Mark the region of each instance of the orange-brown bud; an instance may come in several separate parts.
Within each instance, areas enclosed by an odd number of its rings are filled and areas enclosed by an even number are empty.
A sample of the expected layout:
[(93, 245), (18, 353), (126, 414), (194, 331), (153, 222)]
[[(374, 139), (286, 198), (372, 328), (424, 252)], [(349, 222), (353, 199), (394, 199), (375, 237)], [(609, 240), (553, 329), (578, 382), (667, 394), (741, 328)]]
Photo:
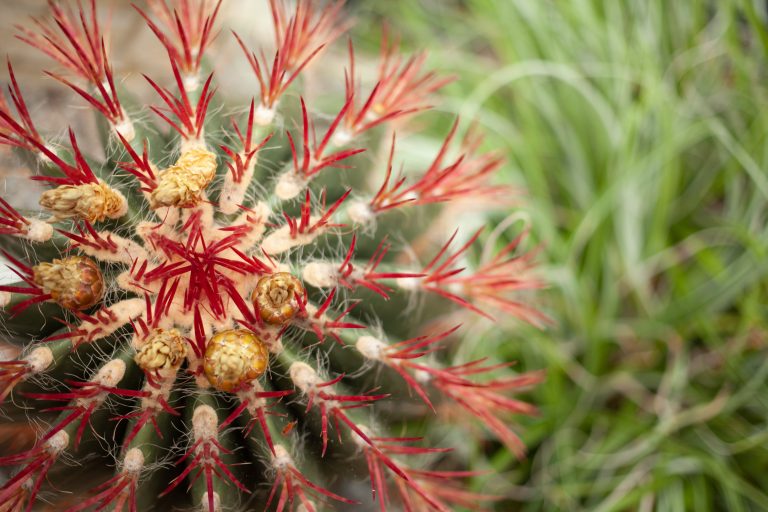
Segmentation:
[(295, 316), (299, 309), (299, 301), (304, 294), (304, 289), (301, 281), (290, 273), (278, 272), (261, 278), (252, 294), (252, 300), (263, 321), (273, 325), (284, 325)]
[(102, 299), (104, 292), (104, 281), (103, 276), (97, 264), (89, 258), (81, 256), (73, 256), (61, 259), (55, 259), (51, 262), (42, 263), (33, 267), (33, 281), (40, 286), (44, 292), (50, 294), (53, 301), (68, 309), (75, 310), (82, 310), (87, 309), (98, 303)]

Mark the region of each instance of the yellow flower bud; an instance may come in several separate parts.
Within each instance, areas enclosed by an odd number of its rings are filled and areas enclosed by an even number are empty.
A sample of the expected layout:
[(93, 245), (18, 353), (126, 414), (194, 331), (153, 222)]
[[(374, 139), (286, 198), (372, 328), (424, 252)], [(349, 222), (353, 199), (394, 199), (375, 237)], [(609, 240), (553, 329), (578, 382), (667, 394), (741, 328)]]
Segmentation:
[(165, 207), (171, 206), (185, 208), (195, 206), (201, 198), (203, 193), (215, 176), (217, 167), (215, 154), (200, 147), (184, 151), (175, 164), (159, 173), (157, 186), (151, 193), (150, 200), (152, 208)]
[(123, 195), (102, 181), (96, 183), (89, 183), (77, 185), (63, 185), (43, 193), (39, 202), (41, 206), (50, 211), (56, 220), (75, 219), (82, 219), (91, 222), (101, 221), (107, 218), (119, 218), (127, 213), (127, 203)]
[(146, 371), (152, 371), (170, 368), (178, 368), (182, 363), (186, 355), (186, 342), (177, 329), (166, 330), (160, 329), (155, 329), (145, 341), (142, 347), (137, 353), (134, 359), (139, 366)]
[(266, 345), (253, 332), (242, 329), (237, 329), (217, 333), (208, 342), (205, 354), (204, 365), (204, 372), (212, 386), (220, 391), (231, 392), (236, 391), (244, 385), (258, 378), (266, 372), (269, 360), (269, 353)]

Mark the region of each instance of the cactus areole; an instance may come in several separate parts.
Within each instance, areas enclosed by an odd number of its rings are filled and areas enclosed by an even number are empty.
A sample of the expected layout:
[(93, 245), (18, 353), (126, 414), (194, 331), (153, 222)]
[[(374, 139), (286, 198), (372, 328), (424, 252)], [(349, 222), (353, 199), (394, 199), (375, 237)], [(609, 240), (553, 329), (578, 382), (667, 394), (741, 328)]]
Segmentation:
[[(375, 76), (360, 78), (351, 41), (347, 70), (338, 76), (338, 102), (309, 108), (301, 95), (317, 75), (305, 73), (349, 26), (342, 0), (265, 1), (275, 40), (264, 48), (252, 49), (246, 39), (223, 30), (219, 0), (148, 0), (133, 13), (155, 35), (169, 62), (164, 76), (145, 76), (158, 102), (142, 111), (111, 61), (113, 51), (95, 0), (51, 2), (49, 15), (19, 27), (19, 38), (51, 59), (48, 74), (94, 110), (101, 120), (104, 161), (90, 157), (94, 141), (81, 148), (75, 127), (62, 142), (38, 130), (10, 62), (8, 96), (0, 96), (0, 141), (39, 169), (32, 178), (49, 187), (40, 198), (40, 213), (19, 212), (10, 197), (0, 198), (0, 248), (17, 281), (0, 285), (3, 329), (18, 346), (16, 358), (0, 361), (0, 423), (30, 417), (39, 428), (36, 442), (0, 457), (5, 477), (0, 484), (0, 510), (31, 510), (41, 498), (70, 510), (165, 510), (177, 507), (207, 510), (329, 510), (336, 504), (358, 504), (383, 510), (474, 510), (488, 495), (467, 491), (462, 482), (477, 473), (436, 469), (464, 464), (464, 455), (443, 444), (445, 426), (494, 437), (519, 457), (525, 450), (510, 425), (510, 415), (534, 413), (534, 408), (512, 395), (539, 382), (540, 373), (514, 373), (507, 363), (454, 359), (463, 333), (498, 327), (500, 316), (539, 324), (545, 319), (527, 300), (540, 284), (530, 254), (523, 251), (526, 229), (503, 244), (499, 232), (445, 231), (431, 219), (457, 201), (476, 208), (502, 204), (511, 191), (493, 180), (504, 161), (497, 153), (480, 151), (484, 141), (475, 127), (461, 137), (457, 120), (427, 166), (419, 168), (397, 158), (396, 133), (413, 133), (408, 120), (426, 110), (449, 79), (426, 69), (426, 55), (400, 56), (397, 44), (385, 35)], [(253, 99), (242, 106), (228, 104), (209, 70), (234, 63), (219, 56), (227, 45), (245, 53), (240, 64), (253, 73)], [(105, 460), (91, 453), (114, 455), (109, 471), (90, 472), (85, 466)], [(441, 426), (434, 433), (409, 431), (421, 423)], [(62, 478), (62, 468), (90, 476), (78, 479)], [(93, 487), (59, 492), (75, 480)], [(84, 466), (66, 466), (74, 458)]]

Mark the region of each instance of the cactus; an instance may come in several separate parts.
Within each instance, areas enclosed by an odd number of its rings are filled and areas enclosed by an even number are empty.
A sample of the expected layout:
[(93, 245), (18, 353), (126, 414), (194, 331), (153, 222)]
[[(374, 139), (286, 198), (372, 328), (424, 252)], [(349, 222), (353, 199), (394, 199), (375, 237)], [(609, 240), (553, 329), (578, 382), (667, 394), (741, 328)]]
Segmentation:
[[(68, 510), (145, 510), (172, 503), (210, 511), (232, 509), (317, 510), (350, 503), (386, 510), (451, 510), (494, 498), (466, 490), (462, 484), (476, 473), (443, 464), (452, 446), (433, 446), (411, 432), (422, 423), (448, 417), (459, 428), (478, 423), (519, 456), (524, 446), (507, 422), (511, 414), (533, 414), (534, 408), (511, 395), (539, 381), (541, 373), (512, 374), (508, 364), (450, 359), (463, 328), (456, 324), (501, 314), (540, 324), (544, 317), (520, 294), (538, 287), (531, 254), (521, 251), (525, 233), (500, 246), (480, 230), (470, 236), (457, 230), (441, 247), (430, 248), (419, 235), (447, 202), (504, 200), (510, 190), (492, 179), (504, 162), (496, 153), (480, 153), (481, 138), (475, 129), (458, 141), (458, 120), (426, 170), (395, 174), (396, 130), (428, 107), (430, 99), (451, 80), (425, 70), (424, 55), (401, 58), (397, 44), (385, 38), (374, 87), (360, 82), (351, 42), (340, 110), (329, 116), (313, 115), (299, 92), (312, 85), (302, 74), (347, 27), (342, 2), (269, 2), (276, 39), (273, 50), (253, 50), (237, 33), (229, 43), (240, 47), (257, 81), (255, 98), (232, 118), (212, 112), (222, 105), (214, 82), (215, 56), (210, 47), (218, 31), (219, 0), (147, 0), (148, 8), (133, 6), (167, 52), (172, 87), (146, 76), (162, 106), (151, 106), (155, 123), (141, 113), (111, 67), (107, 42), (93, 1), (50, 5), (50, 17), (20, 28), (18, 38), (48, 55), (62, 70), (48, 73), (95, 109), (102, 132), (103, 162), (85, 155), (72, 128), (65, 142), (55, 143), (37, 129), (9, 61), (9, 96), (0, 103), (0, 140), (39, 169), (33, 178), (50, 186), (40, 199), (41, 213), (20, 212), (6, 199), (0, 199), (1, 248), (19, 282), (0, 286), (7, 338), (20, 346), (18, 358), (0, 363), (0, 393), (9, 422), (32, 417), (38, 436), (31, 448), (0, 456), (9, 476), (0, 489), (0, 511), (31, 510), (38, 500), (60, 501), (64, 477), (53, 470), (76, 458), (83, 462)], [(471, 252), (482, 240), (495, 255), (478, 260)], [(431, 321), (425, 330), (403, 319), (403, 313)], [(422, 315), (408, 305), (420, 300)], [(382, 147), (383, 163), (372, 156)], [(93, 474), (89, 466), (109, 468)], [(392, 250), (398, 238), (403, 251)]]

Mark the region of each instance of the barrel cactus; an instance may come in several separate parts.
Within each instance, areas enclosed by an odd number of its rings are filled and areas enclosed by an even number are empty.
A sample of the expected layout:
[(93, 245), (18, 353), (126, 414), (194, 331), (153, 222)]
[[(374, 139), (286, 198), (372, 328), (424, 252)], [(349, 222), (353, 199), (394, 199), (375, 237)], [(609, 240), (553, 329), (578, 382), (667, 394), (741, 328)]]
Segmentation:
[[(31, 510), (44, 501), (71, 510), (145, 510), (175, 506), (217, 510), (325, 510), (330, 508), (431, 510), (476, 509), (487, 496), (462, 487), (476, 472), (458, 467), (461, 457), (413, 432), (447, 420), (474, 435), (486, 431), (519, 456), (524, 448), (508, 422), (512, 414), (531, 414), (534, 408), (511, 395), (539, 381), (540, 373), (513, 373), (508, 364), (452, 360), (464, 329), (458, 323), (513, 316), (536, 324), (543, 319), (522, 294), (539, 286), (530, 254), (522, 252), (523, 234), (503, 244), (487, 233), (458, 231), (434, 247), (436, 218), (450, 202), (503, 202), (510, 190), (493, 179), (504, 162), (497, 154), (480, 152), (481, 139), (474, 129), (461, 139), (456, 121), (429, 166), (398, 171), (396, 133), (414, 133), (407, 122), (425, 109), (448, 80), (426, 70), (424, 56), (400, 57), (397, 43), (385, 37), (375, 80), (361, 79), (351, 42), (336, 111), (326, 116), (309, 107), (301, 93), (314, 85), (306, 73), (349, 26), (342, 2), (269, 0), (275, 46), (253, 50), (245, 37), (219, 33), (220, 0), (150, 0), (134, 7), (165, 50), (169, 74), (164, 78), (145, 76), (158, 104), (142, 109), (109, 63), (111, 48), (93, 1), (51, 2), (49, 16), (18, 27), (18, 38), (50, 57), (55, 70), (46, 72), (96, 111), (102, 138), (84, 145), (72, 128), (62, 141), (39, 131), (10, 62), (8, 94), (0, 104), (0, 142), (38, 170), (32, 178), (49, 186), (39, 199), (40, 212), (19, 211), (10, 189), (0, 201), (0, 231), (4, 258), (18, 279), (0, 286), (5, 341), (18, 347), (18, 357), (0, 362), (0, 393), (3, 424), (28, 421), (35, 438), (27, 447), (2, 440), (0, 511)], [(244, 106), (226, 104), (215, 85), (216, 53), (213, 42), (243, 50), (242, 65), (254, 73), (254, 99)], [(100, 146), (104, 159), (85, 154)], [(482, 242), (487, 257), (475, 257)]]

